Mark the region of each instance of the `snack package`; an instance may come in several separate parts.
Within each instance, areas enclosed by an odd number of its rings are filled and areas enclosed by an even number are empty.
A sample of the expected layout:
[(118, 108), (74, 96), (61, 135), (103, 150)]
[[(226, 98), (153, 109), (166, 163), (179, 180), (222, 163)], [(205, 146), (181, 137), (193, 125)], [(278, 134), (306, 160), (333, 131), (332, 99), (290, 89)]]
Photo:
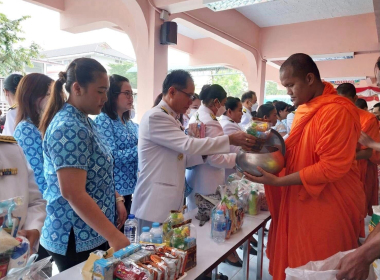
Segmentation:
[(149, 278), (150, 277), (135, 264), (131, 263), (127, 264), (122, 263), (124, 262), (119, 262), (116, 267), (114, 271), (114, 277), (115, 277), (121, 280), (128, 280), (132, 279), (137, 280), (148, 280)]
[(380, 220), (380, 205), (376, 205), (378, 206), (372, 206), (373, 212), (373, 214), (371, 220), (369, 224), (369, 232), (372, 232), (379, 222)]
[(180, 260), (179, 275), (180, 276), (182, 276), (184, 274), (186, 265), (187, 263), (187, 251), (185, 251), (175, 248), (166, 247), (165, 249), (171, 253), (171, 255), (176, 256), (178, 256)]
[(113, 280), (114, 267), (114, 263), (112, 261), (104, 259), (99, 259), (94, 262), (93, 272), (93, 276), (92, 279), (95, 280)]
[(13, 248), (12, 255), (11, 254), (8, 270), (15, 268), (21, 268), (25, 266), (30, 256), (30, 244), (27, 238), (22, 236), (19, 236), (15, 238), (20, 242), (20, 244)]
[(7, 276), (1, 280), (21, 280), (19, 279), (26, 280), (45, 280), (50, 279), (44, 272), (44, 271), (51, 270), (52, 265), (51, 261), (51, 257), (46, 258), (41, 260), (37, 262), (33, 262), (37, 259), (37, 257), (36, 253), (29, 258), (25, 267), (13, 269), (9, 271)]
[(246, 133), (250, 134), (256, 137), (257, 138), (255, 144), (252, 148), (252, 152), (260, 152), (260, 151), (263, 147), (270, 133), (271, 128), (271, 124), (269, 120), (266, 120), (258, 118), (252, 118), (252, 120), (245, 128)]
[(184, 220), (183, 212), (186, 207), (185, 205), (181, 210), (172, 210), (169, 217), (167, 218), (163, 224), (163, 240), (166, 245), (170, 246), (170, 243), (172, 231), (172, 227), (175, 225), (182, 223)]
[(199, 113), (196, 113), (196, 122), (194, 123), (189, 124), (187, 129), (185, 129), (185, 132), (188, 136), (196, 138), (205, 138), (206, 125), (199, 120)]
[(192, 220), (191, 219), (177, 225), (174, 225), (172, 231), (171, 235), (170, 244), (171, 247), (183, 250), (187, 250), (188, 249), (196, 246), (196, 239), (197, 237), (196, 232), (196, 228), (191, 224)]
[(156, 264), (157, 267), (160, 267), (163, 272), (164, 276), (164, 280), (169, 280), (170, 275), (169, 274), (169, 269), (166, 263), (157, 255), (152, 255), (150, 258), (152, 262)]
[(121, 260), (125, 258), (130, 256), (136, 252), (140, 251), (141, 249), (141, 244), (135, 243), (134, 243), (114, 253), (113, 255), (116, 259), (120, 259)]
[(0, 229), (0, 279), (8, 274), (7, 273), (13, 251), (16, 246), (20, 245), (21, 242), (13, 237), (11, 235), (1, 228)]
[(12, 236), (15, 237), (17, 236), (18, 228), (21, 218), (16, 214), (18, 209), (23, 203), (23, 197), (17, 197), (9, 199), (1, 201), (0, 202), (0, 227)]
[(134, 261), (135, 263), (140, 262), (144, 262), (148, 261), (150, 257), (152, 254), (152, 252), (147, 250), (141, 250), (129, 256), (128, 259)]

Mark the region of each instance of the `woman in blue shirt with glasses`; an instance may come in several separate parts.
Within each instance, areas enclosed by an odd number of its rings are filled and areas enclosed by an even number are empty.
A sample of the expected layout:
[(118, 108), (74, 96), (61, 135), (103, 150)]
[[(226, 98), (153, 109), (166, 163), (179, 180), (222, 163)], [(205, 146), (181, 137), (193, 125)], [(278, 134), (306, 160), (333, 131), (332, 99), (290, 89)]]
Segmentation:
[(130, 112), (133, 107), (133, 98), (135, 95), (132, 90), (130, 83), (128, 79), (119, 75), (111, 75), (109, 78), (110, 82), (110, 86), (107, 92), (108, 101), (105, 104), (100, 114), (96, 117), (95, 122), (100, 132), (105, 138), (112, 152), (114, 160), (114, 179), (117, 192), (124, 197), (126, 210), (129, 213), (131, 206), (131, 200), (137, 181), (138, 159), (138, 152), (137, 148), (138, 140), (138, 132), (135, 125), (131, 120)]

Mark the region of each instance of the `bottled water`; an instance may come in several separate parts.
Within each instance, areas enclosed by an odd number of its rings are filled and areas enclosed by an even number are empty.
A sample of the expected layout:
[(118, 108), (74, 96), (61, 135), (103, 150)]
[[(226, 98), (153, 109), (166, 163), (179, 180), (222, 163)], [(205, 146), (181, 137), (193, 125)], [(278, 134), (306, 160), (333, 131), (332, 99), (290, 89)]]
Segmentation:
[(140, 242), (142, 242), (151, 243), (152, 241), (152, 236), (150, 232), (150, 228), (148, 227), (143, 227), (142, 230), (142, 232), (140, 236)]
[(124, 225), (124, 235), (129, 239), (131, 243), (138, 243), (138, 222), (134, 215), (133, 214), (129, 214), (127, 219)]
[(152, 236), (152, 243), (157, 244), (162, 244), (163, 242), (163, 232), (162, 228), (161, 228), (159, 223), (153, 223), (152, 226), (152, 230), (151, 228), (150, 232)]
[(222, 243), (225, 241), (226, 233), (226, 219), (222, 210), (218, 210), (215, 215), (213, 220), (212, 229), (212, 236), (213, 240), (217, 243)]

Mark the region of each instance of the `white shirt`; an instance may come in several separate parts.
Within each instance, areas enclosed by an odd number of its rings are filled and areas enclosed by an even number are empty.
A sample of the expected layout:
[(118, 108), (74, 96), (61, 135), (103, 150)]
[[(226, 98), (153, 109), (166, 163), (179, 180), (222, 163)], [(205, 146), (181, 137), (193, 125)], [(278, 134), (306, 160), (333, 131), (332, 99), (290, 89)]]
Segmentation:
[[(206, 164), (196, 166), (190, 170), (186, 170), (186, 177), (188, 184), (194, 189), (187, 199), (187, 206), (190, 211), (196, 208), (195, 199), (195, 194), (198, 193), (205, 195), (214, 194), (218, 186), (225, 184), (225, 168), (233, 168), (235, 165), (236, 153), (227, 154), (230, 150), (229, 146), (226, 154), (212, 155), (207, 158)], [(206, 137), (215, 137), (224, 135), (222, 127), (211, 110), (202, 104), (197, 112), (192, 117), (189, 123), (195, 123), (197, 119), (198, 119), (206, 125)]]
[[(237, 132), (242, 131), (242, 130), (238, 123), (234, 122), (232, 119), (225, 115), (223, 115), (219, 121), (223, 129), (224, 134), (226, 135), (230, 135)], [(235, 153), (237, 154), (241, 148), (242, 147), (231, 145), (230, 146), (230, 151), (231, 153)], [(236, 172), (236, 170), (234, 169), (226, 169), (225, 172), (225, 181), (227, 180), (228, 176)]]
[(15, 122), (18, 110), (18, 108), (13, 108), (15, 109), (11, 109), (7, 112), (6, 119), (3, 130), (2, 135), (13, 136), (15, 129)]
[(243, 114), (240, 124), (239, 124), (242, 129), (245, 130), (245, 128), (249, 123), (252, 119), (251, 110), (248, 109), (243, 106)]
[(23, 197), (23, 205), (18, 207), (13, 213), (14, 216), (21, 217), (19, 228), (20, 229), (28, 230), (37, 229), (40, 233), (46, 217), (46, 201), (42, 199), (42, 196), (35, 181), (34, 173), (27, 161), (21, 148), (17, 144), (5, 143), (0, 141), (0, 169), (17, 168), (17, 175), (10, 175), (0, 176), (0, 201), (20, 196)]
[(190, 120), (189, 116), (187, 114), (183, 114), (183, 127), (186, 128), (187, 128)]
[(131, 211), (137, 218), (147, 220), (153, 222), (164, 222), (169, 215), (171, 210), (178, 210), (183, 204), (185, 185), (185, 168), (204, 163), (202, 155), (222, 153), (227, 153), (229, 150), (229, 137), (225, 136), (212, 139), (211, 138), (199, 139), (189, 137), (182, 131), (180, 122), (176, 118), (175, 113), (163, 99), (158, 105), (145, 113), (140, 123), (139, 135), (138, 152), (140, 175), (138, 179), (134, 195)]
[(288, 114), (287, 117), (287, 122), (286, 120), (287, 126), (287, 133), (289, 134), (291, 130), (291, 127), (294, 119), (295, 113), (296, 112), (292, 112)]

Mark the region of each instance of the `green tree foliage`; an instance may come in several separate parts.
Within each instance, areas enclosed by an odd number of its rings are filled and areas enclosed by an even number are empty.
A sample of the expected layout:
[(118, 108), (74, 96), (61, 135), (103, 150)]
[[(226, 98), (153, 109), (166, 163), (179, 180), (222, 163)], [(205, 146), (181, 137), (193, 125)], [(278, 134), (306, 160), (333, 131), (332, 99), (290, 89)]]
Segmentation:
[(131, 86), (136, 89), (137, 87), (137, 73), (128, 73), (127, 71), (131, 68), (135, 66), (136, 65), (132, 62), (125, 62), (116, 64), (111, 64), (107, 65), (110, 67), (109, 73), (110, 75), (115, 74), (123, 76), (129, 79)]
[(287, 94), (286, 90), (278, 90), (277, 87), (277, 83), (272, 81), (266, 81), (265, 90), (265, 94), (266, 96), (279, 95), (285, 95)]
[(243, 93), (248, 90), (248, 85), (245, 76), (241, 73), (236, 71), (232, 71), (228, 69), (225, 69), (217, 71), (216, 70), (215, 74), (212, 74), (212, 78), (211, 83), (214, 84), (219, 84), (225, 89), (229, 96), (239, 97), (240, 98)]
[(25, 40), (20, 34), (24, 32), (21, 27), (22, 22), (29, 18), (29, 16), (24, 16), (20, 18), (15, 20), (11, 20), (4, 14), (0, 13), (0, 76), (6, 76), (13, 72), (20, 72), (24, 73), (24, 69), (25, 65), (33, 67), (31, 60), (39, 57), (40, 50), (41, 50), (40, 46), (33, 42), (29, 47), (24, 47), (19, 44)]

